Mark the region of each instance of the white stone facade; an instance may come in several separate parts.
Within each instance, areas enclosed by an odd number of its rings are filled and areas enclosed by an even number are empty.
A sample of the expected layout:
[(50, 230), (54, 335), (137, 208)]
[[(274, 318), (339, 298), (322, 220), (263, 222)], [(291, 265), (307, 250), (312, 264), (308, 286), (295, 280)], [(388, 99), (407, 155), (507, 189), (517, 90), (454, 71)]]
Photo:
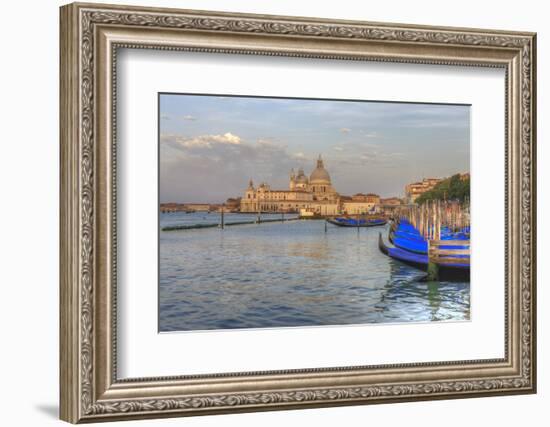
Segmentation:
[(241, 200), (241, 212), (298, 212), (302, 209), (321, 215), (335, 215), (340, 213), (340, 199), (339, 195), (332, 186), (330, 176), (324, 166), (323, 160), (320, 155), (314, 170), (308, 179), (301, 167), (297, 172), (291, 171), (288, 190), (272, 190), (268, 184), (262, 183), (256, 188), (251, 180)]

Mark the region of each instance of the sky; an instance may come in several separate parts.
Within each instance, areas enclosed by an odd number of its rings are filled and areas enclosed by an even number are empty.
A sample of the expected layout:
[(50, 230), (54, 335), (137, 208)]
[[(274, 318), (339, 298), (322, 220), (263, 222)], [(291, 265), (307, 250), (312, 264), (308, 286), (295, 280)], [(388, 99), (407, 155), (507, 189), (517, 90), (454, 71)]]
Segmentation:
[(265, 181), (274, 189), (288, 189), (290, 170), (302, 167), (307, 175), (314, 169), (317, 157), (321, 155), (334, 187), (342, 196), (360, 193), (377, 193), (383, 197), (404, 196), (404, 185), (430, 177), (446, 177), (456, 173), (470, 172), (470, 107), (464, 105), (297, 99), (175, 94), (159, 94), (160, 202), (201, 203), (220, 203), (231, 197), (242, 196), (251, 178), (255, 185)]

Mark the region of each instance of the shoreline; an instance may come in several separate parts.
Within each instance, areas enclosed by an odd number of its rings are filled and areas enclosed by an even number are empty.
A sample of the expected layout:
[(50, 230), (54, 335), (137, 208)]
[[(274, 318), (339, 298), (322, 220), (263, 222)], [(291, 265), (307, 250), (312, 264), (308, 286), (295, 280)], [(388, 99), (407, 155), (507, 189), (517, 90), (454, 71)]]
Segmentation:
[[(202, 224), (182, 225), (166, 226), (161, 228), (161, 231), (175, 231), (196, 229), (211, 228), (222, 228), (220, 223), (215, 223), (213, 224)], [(266, 223), (294, 221), (303, 219), (305, 218), (286, 218), (284, 219), (280, 218), (272, 219), (274, 218), (260, 220), (259, 222), (255, 220), (243, 221), (224, 223), (223, 227), (242, 225), (249, 225)]]

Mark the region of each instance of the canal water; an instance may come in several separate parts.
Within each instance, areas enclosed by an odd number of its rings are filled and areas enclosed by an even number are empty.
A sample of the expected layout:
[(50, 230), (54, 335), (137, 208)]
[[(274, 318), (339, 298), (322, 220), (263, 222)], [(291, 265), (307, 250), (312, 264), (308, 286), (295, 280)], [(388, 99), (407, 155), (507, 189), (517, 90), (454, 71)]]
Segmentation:
[[(223, 329), (361, 324), (399, 322), (457, 321), (470, 319), (470, 284), (461, 282), (427, 282), (422, 279), (425, 273), (392, 260), (378, 250), (378, 232), (387, 237), (387, 227), (345, 228), (328, 225), (325, 233), (325, 222), (321, 220), (297, 220), (293, 221), (233, 226), (223, 230), (215, 228), (160, 232), (159, 328), (160, 332)], [(194, 213), (161, 214), (160, 226), (219, 222), (218, 214)], [(254, 219), (255, 215), (225, 214), (226, 222)], [(281, 215), (262, 215), (262, 218), (279, 218)]]

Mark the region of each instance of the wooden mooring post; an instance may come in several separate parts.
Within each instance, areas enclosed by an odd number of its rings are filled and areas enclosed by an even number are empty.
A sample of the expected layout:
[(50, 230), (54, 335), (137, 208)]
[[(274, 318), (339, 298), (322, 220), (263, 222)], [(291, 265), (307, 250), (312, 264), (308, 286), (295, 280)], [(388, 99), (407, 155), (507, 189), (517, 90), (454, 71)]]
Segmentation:
[(436, 262), (437, 257), (436, 254), (436, 247), (432, 244), (433, 240), (428, 240), (428, 257), (427, 280), (430, 281), (435, 281), (439, 280), (439, 266)]

